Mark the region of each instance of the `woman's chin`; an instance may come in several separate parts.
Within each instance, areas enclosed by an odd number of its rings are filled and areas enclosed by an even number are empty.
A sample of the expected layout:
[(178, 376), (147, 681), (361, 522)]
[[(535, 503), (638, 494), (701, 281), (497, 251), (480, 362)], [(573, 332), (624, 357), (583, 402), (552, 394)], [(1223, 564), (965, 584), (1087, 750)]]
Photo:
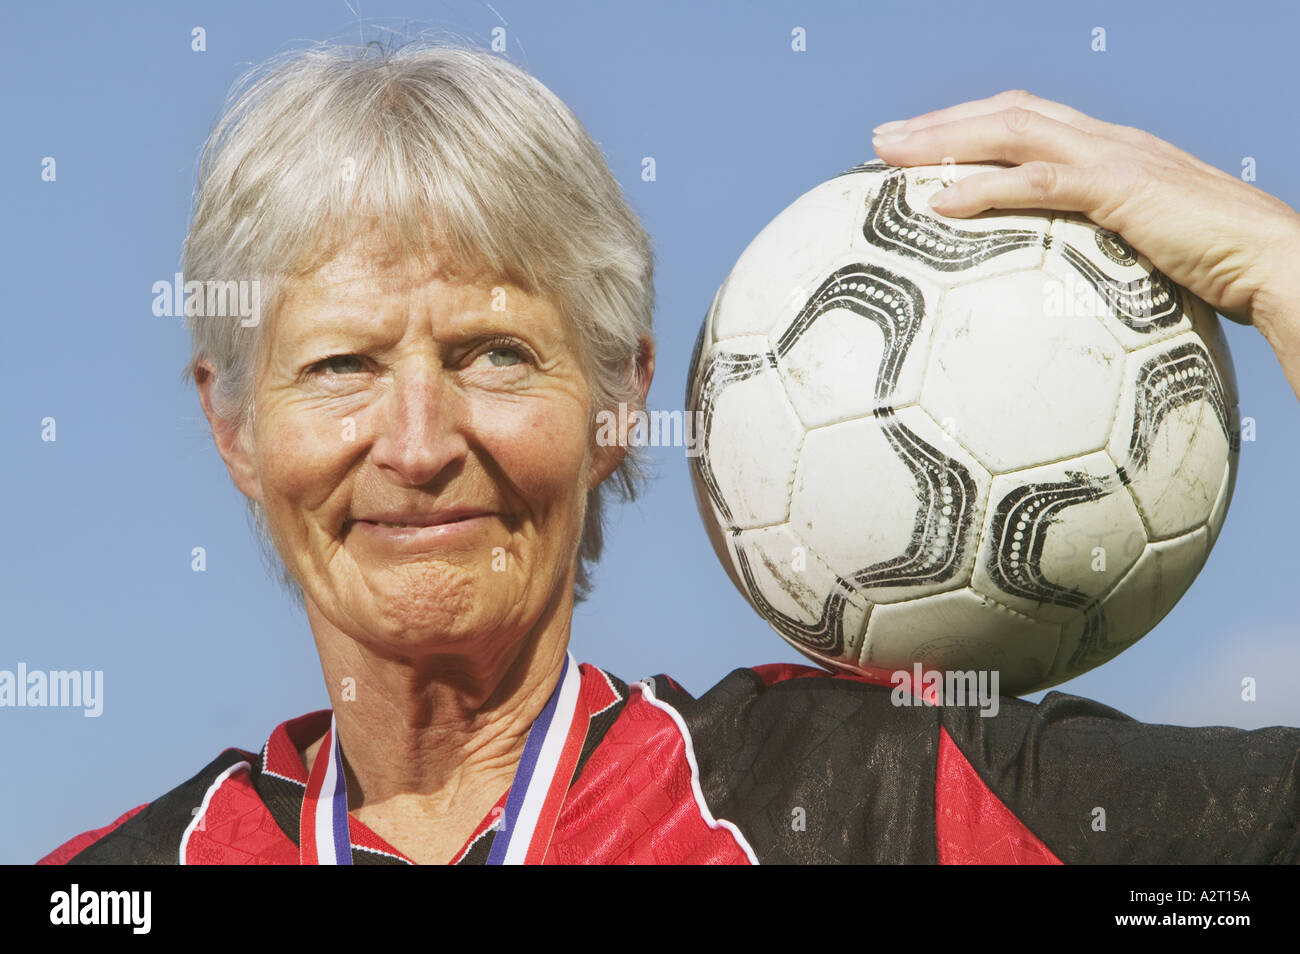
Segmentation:
[[(455, 651), (457, 645), (471, 646), (483, 640), (484, 634), (524, 627), (527, 611), (526, 587), (512, 587), (506, 575), (441, 562), (425, 564), (408, 564), (365, 575), (360, 583), (337, 588), (321, 605), (323, 615), (339, 629), (352, 635), (360, 623), (363, 632), (353, 636), (375, 647), (386, 646), (395, 650)], [(510, 618), (492, 618), (489, 613), (491, 607), (504, 608)]]

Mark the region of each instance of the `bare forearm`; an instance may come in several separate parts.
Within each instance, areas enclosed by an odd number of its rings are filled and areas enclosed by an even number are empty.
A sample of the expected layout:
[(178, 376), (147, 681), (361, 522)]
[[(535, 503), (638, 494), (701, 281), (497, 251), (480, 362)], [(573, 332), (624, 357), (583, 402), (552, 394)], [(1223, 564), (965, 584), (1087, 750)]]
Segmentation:
[(1279, 316), (1276, 322), (1267, 326), (1261, 325), (1260, 330), (1272, 347), (1293, 390), (1300, 400), (1300, 302), (1294, 304), (1289, 314)]
[(1294, 239), (1280, 243), (1280, 260), (1274, 273), (1275, 279), (1259, 289), (1252, 302), (1251, 320), (1271, 346), (1288, 380), (1296, 394), (1300, 399), (1300, 215), (1295, 215)]

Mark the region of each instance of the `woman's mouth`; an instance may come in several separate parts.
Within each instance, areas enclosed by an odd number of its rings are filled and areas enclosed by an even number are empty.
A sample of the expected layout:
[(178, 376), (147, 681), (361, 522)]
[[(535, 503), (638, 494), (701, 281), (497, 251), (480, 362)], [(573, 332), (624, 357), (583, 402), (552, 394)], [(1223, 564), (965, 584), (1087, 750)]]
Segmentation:
[(397, 512), (369, 513), (364, 517), (354, 518), (350, 524), (361, 534), (362, 539), (383, 547), (407, 550), (419, 550), (466, 542), (489, 526), (496, 516), (495, 512), (472, 508), (452, 508), (430, 513), (403, 513)]

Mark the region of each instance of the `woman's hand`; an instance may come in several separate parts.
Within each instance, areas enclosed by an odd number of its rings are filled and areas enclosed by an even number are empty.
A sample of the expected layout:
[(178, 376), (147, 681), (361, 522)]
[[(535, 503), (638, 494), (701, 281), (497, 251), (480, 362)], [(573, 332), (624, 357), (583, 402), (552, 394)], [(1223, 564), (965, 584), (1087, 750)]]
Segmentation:
[(1163, 273), (1233, 320), (1252, 323), (1267, 337), (1299, 397), (1300, 386), (1300, 215), (1280, 200), (1141, 130), (1099, 121), (1068, 107), (1018, 90), (877, 127), (873, 144), (884, 161), (900, 166), (987, 161), (1010, 163), (1009, 168), (968, 176), (935, 196), (931, 206), (945, 216), (964, 217), (989, 209), (1041, 208), (1081, 212), (1101, 227), (1116, 231)]

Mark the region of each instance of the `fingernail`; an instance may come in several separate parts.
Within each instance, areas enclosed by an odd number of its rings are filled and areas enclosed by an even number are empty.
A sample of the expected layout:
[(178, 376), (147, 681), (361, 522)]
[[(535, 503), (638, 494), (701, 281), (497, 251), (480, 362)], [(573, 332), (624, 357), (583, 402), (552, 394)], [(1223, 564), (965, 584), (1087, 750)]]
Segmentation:
[(899, 142), (907, 138), (909, 134), (903, 133), (893, 133), (873, 136), (872, 143), (873, 147), (888, 146)]
[(904, 125), (907, 121), (891, 121), (882, 124), (876, 127), (872, 130), (873, 134), (878, 134), (887, 133), (896, 130)]
[(932, 209), (939, 210), (939, 206), (945, 206), (949, 204), (953, 196), (953, 191), (951, 187), (945, 187), (930, 197), (929, 204)]

